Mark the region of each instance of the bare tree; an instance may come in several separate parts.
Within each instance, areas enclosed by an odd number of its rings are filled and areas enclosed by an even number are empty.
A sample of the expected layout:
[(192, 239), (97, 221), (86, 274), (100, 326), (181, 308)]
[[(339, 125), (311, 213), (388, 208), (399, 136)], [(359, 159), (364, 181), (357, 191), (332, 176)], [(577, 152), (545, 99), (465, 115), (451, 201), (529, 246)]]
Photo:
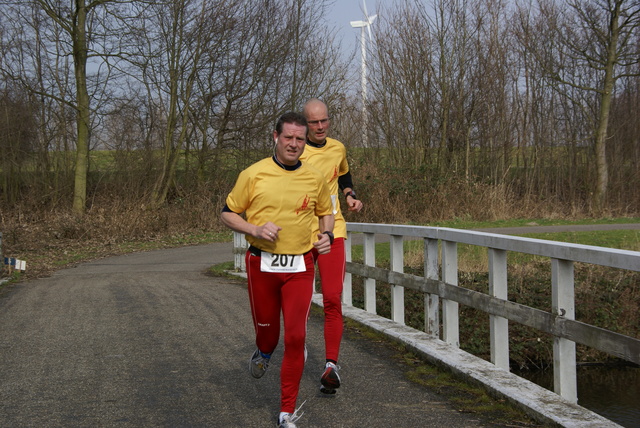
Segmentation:
[[(117, 168), (124, 168), (127, 159), (137, 159), (135, 150), (144, 149), (146, 179), (154, 179), (146, 195), (152, 206), (160, 206), (172, 195), (181, 195), (189, 185), (181, 185), (180, 169), (197, 165), (197, 177), (204, 179), (220, 166), (243, 167), (252, 157), (263, 156), (270, 148), (268, 136), (276, 117), (285, 110), (299, 108), (308, 97), (319, 96), (328, 101), (344, 99), (346, 88), (345, 70), (331, 31), (323, 17), (329, 0), (221, 0), (213, 2), (202, 0), (105, 0), (65, 2), (61, 0), (0, 0), (2, 20), (10, 31), (2, 33), (2, 61), (0, 65), (4, 77), (20, 82), (33, 97), (29, 101), (40, 109), (39, 153), (44, 160), (42, 170), (73, 173), (73, 210), (81, 215), (87, 205), (87, 193), (95, 190), (87, 180), (89, 168), (89, 151), (96, 148), (116, 148)], [(241, 155), (216, 165), (216, 156), (225, 151)], [(53, 149), (64, 151), (64, 155), (48, 159)], [(71, 189), (70, 182), (60, 189)]]
[(37, 123), (36, 112), (28, 102), (29, 96), (20, 88), (8, 82), (7, 87), (0, 92), (0, 197), (8, 204), (14, 204), (18, 202), (21, 187), (25, 184), (23, 176), (27, 169), (23, 165), (28, 165), (36, 148), (36, 135)]
[[(106, 52), (95, 52), (92, 47), (99, 34), (114, 36), (115, 31), (107, 31), (106, 27), (113, 23), (112, 17), (117, 15), (117, 6), (124, 3), (118, 0), (76, 0), (70, 3), (59, 0), (28, 0), (24, 1), (3, 1), (6, 16), (17, 20), (16, 32), (11, 34), (11, 38), (25, 40), (20, 33), (22, 26), (27, 25), (33, 20), (41, 25), (32, 27), (37, 38), (34, 43), (39, 49), (29, 51), (29, 43), (4, 44), (4, 48), (15, 61), (2, 64), (2, 72), (8, 77), (19, 81), (31, 92), (40, 96), (52, 98), (74, 110), (76, 127), (73, 197), (72, 210), (78, 215), (83, 215), (86, 205), (92, 113), (90, 88), (87, 67), (90, 57), (105, 56)], [(72, 60), (72, 84), (67, 82), (69, 76), (60, 72), (60, 65), (65, 63), (67, 57)], [(32, 64), (27, 64), (22, 60), (31, 55)], [(109, 19), (95, 19), (98, 14)], [(43, 84), (44, 79), (51, 81), (47, 86)], [(110, 13), (104, 13), (108, 7)]]
[(2, 49), (0, 69), (10, 91), (19, 89), (24, 95), (24, 101), (29, 103), (36, 119), (33, 130), (37, 144), (34, 148), (33, 159), (34, 173), (47, 176), (51, 173), (52, 177), (45, 180), (47, 189), (36, 181), (32, 184), (33, 188), (50, 195), (57, 195), (64, 188), (71, 187), (67, 181), (74, 162), (71, 156), (73, 148), (70, 142), (75, 134), (70, 125), (75, 123), (73, 103), (69, 103), (73, 92), (72, 67), (65, 54), (65, 47), (59, 29), (51, 24), (50, 20), (35, 3), (25, 4), (14, 4), (13, 2), (4, 4), (0, 11), (3, 28), (1, 49)]
[(154, 4), (130, 23), (131, 33), (136, 35), (129, 44), (138, 48), (129, 58), (131, 66), (127, 71), (132, 78), (138, 79), (146, 94), (145, 98), (155, 128), (161, 129), (162, 164), (150, 197), (154, 207), (166, 202), (168, 195), (182, 192), (176, 178), (179, 161), (185, 157), (185, 168), (189, 168), (192, 153), (196, 153), (196, 177), (204, 180), (206, 163), (218, 158), (215, 150), (233, 149), (243, 152), (237, 159), (242, 164), (264, 154), (262, 150), (268, 147), (268, 135), (275, 118), (286, 109), (295, 109), (304, 97), (333, 94), (341, 90), (344, 85), (333, 42), (321, 26), (325, 0), (298, 0), (256, 1), (224, 0), (213, 2), (198, 0), (168, 0)]
[(141, 44), (145, 49), (137, 60), (150, 99), (164, 100), (158, 105), (166, 109), (162, 112), (164, 125), (162, 166), (150, 196), (152, 205), (157, 206), (165, 202), (169, 191), (175, 188), (175, 178), (180, 154), (186, 142), (190, 123), (192, 103), (194, 99), (194, 86), (213, 33), (206, 24), (210, 22), (210, 15), (220, 11), (208, 6), (209, 2), (201, 2), (193, 0), (176, 0), (167, 2), (156, 3), (148, 10), (153, 14), (145, 16), (144, 34), (140, 32)]
[(435, 102), (435, 77), (432, 59), (435, 54), (434, 38), (432, 30), (424, 19), (428, 14), (417, 4), (404, 3), (399, 9), (381, 11), (375, 33), (375, 44), (372, 51), (369, 81), (372, 89), (373, 101), (369, 107), (377, 135), (372, 141), (385, 142), (391, 157), (397, 162), (406, 162), (410, 165), (430, 164), (434, 160), (430, 148), (434, 145), (436, 115)]
[[(472, 17), (468, 23), (474, 27), (470, 32), (473, 36), (473, 40), (465, 67), (469, 69), (464, 80), (460, 81), (455, 87), (468, 87), (470, 101), (465, 105), (469, 107), (462, 112), (467, 121), (467, 126), (458, 126), (461, 130), (470, 135), (467, 140), (473, 139), (474, 146), (482, 148), (480, 156), (476, 156), (475, 173), (484, 178), (490, 179), (494, 185), (498, 186), (506, 183), (506, 177), (512, 166), (514, 141), (513, 136), (517, 124), (516, 111), (513, 107), (518, 89), (517, 71), (513, 63), (511, 51), (512, 45), (508, 23), (507, 2), (500, 0), (479, 0), (472, 5)], [(464, 145), (469, 153), (471, 140)], [(465, 168), (467, 177), (469, 177), (469, 168)]]
[(616, 84), (621, 78), (640, 75), (630, 70), (632, 66), (640, 61), (640, 47), (637, 43), (638, 33), (640, 26), (640, 3), (632, 0), (598, 0), (584, 1), (572, 0), (567, 2), (566, 11), (552, 2), (543, 1), (539, 2), (541, 12), (540, 19), (554, 35), (551, 45), (529, 47), (545, 70), (546, 76), (558, 85), (559, 90), (567, 86), (593, 95), (593, 104), (597, 107), (593, 114), (593, 140), (595, 157), (596, 177), (592, 202), (594, 213), (603, 214), (607, 197), (609, 182), (609, 175), (606, 151), (609, 121), (613, 100), (616, 90)]

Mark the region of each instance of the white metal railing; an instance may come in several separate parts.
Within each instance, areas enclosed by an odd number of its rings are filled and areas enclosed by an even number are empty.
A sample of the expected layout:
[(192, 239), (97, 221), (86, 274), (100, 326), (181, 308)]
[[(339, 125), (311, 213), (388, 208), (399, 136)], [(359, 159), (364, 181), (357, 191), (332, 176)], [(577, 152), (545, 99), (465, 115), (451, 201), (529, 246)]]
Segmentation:
[[(364, 280), (364, 310), (376, 314), (376, 281), (387, 283), (391, 285), (391, 320), (404, 325), (404, 289), (408, 288), (425, 292), (425, 332), (454, 346), (459, 347), (458, 308), (460, 303), (490, 314), (490, 348), (491, 362), (504, 370), (509, 370), (509, 353), (508, 322), (513, 321), (552, 335), (554, 339), (554, 391), (572, 403), (577, 403), (576, 357), (576, 342), (640, 365), (640, 340), (583, 323), (575, 320), (574, 283), (574, 261), (635, 271), (640, 271), (640, 252), (615, 249), (447, 228), (360, 223), (347, 223), (348, 237), (345, 245), (347, 264), (343, 294), (343, 304), (353, 306), (352, 275), (362, 276)], [(508, 251), (547, 257), (551, 260), (552, 311), (548, 312), (512, 302), (507, 299), (507, 255)], [(489, 263), (489, 294), (458, 287), (458, 244), (468, 244), (487, 248)], [(424, 265), (424, 277), (404, 274), (404, 238), (423, 239)], [(375, 253), (376, 235), (390, 242), (390, 270), (376, 267)], [(359, 233), (362, 238), (364, 264), (354, 263), (351, 258), (353, 241)], [(244, 253), (243, 235), (240, 239), (234, 238), (234, 254)], [(236, 269), (243, 269), (236, 256)]]

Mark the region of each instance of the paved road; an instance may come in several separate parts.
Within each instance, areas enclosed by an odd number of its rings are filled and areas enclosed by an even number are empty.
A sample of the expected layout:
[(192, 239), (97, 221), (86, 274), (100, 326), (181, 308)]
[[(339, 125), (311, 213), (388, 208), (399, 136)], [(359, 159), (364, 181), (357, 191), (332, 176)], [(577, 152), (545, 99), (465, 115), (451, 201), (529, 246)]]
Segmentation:
[[(270, 371), (260, 380), (251, 379), (247, 371), (247, 361), (254, 348), (252, 327), (244, 281), (209, 277), (203, 272), (211, 265), (232, 259), (230, 244), (213, 244), (107, 258), (59, 271), (49, 278), (34, 280), (6, 288), (0, 294), (0, 427), (253, 427), (274, 426), (279, 401), (278, 390), (280, 350), (276, 351)], [(309, 324), (309, 358), (301, 385), (300, 402), (305, 401), (300, 427), (344, 427), (481, 426), (474, 415), (459, 413), (434, 393), (405, 379), (402, 365), (394, 361), (388, 348), (350, 332), (344, 340), (341, 357), (344, 386), (334, 397), (319, 394), (318, 381), (323, 363), (321, 315), (313, 314)]]

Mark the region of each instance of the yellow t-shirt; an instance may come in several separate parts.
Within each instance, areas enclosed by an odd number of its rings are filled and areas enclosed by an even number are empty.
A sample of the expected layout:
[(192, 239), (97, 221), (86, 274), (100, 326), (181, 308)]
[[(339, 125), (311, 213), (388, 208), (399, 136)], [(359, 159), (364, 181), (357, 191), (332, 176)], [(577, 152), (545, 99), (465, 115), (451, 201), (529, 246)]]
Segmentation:
[[(326, 144), (322, 147), (315, 147), (307, 144), (303, 153), (300, 159), (303, 163), (309, 163), (323, 174), (328, 184), (334, 206), (335, 224), (333, 233), (335, 237), (339, 237), (346, 238), (347, 234), (345, 221), (340, 208), (340, 199), (343, 195), (339, 190), (338, 177), (347, 173), (349, 170), (346, 154), (346, 148), (340, 141), (330, 138), (326, 138)], [(317, 226), (313, 236), (317, 233), (318, 228)]]
[(277, 242), (272, 242), (247, 235), (246, 239), (252, 245), (265, 251), (276, 254), (304, 254), (313, 248), (313, 242), (318, 240), (317, 236), (310, 237), (311, 231), (318, 228), (317, 216), (323, 216), (332, 214), (332, 207), (329, 189), (321, 173), (309, 165), (303, 163), (300, 167), (292, 171), (286, 170), (276, 164), (272, 158), (266, 158), (252, 165), (240, 173), (234, 187), (226, 199), (226, 204), (233, 212), (240, 213), (245, 212), (247, 221), (257, 226), (270, 221), (283, 229), (279, 231)]

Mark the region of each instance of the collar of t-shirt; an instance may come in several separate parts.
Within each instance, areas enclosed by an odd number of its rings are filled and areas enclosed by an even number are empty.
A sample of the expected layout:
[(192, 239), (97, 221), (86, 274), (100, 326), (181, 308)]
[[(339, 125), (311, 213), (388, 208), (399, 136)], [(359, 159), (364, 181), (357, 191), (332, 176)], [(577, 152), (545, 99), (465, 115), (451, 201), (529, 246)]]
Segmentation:
[(315, 143), (308, 139), (306, 141), (306, 144), (316, 148), (321, 148), (325, 146), (327, 142), (326, 138), (322, 143)]
[(298, 169), (302, 164), (300, 160), (297, 161), (296, 165), (290, 166), (291, 165), (286, 165), (282, 163), (277, 159), (275, 155), (272, 155), (272, 160), (279, 166), (284, 169), (288, 171), (292, 171)]

